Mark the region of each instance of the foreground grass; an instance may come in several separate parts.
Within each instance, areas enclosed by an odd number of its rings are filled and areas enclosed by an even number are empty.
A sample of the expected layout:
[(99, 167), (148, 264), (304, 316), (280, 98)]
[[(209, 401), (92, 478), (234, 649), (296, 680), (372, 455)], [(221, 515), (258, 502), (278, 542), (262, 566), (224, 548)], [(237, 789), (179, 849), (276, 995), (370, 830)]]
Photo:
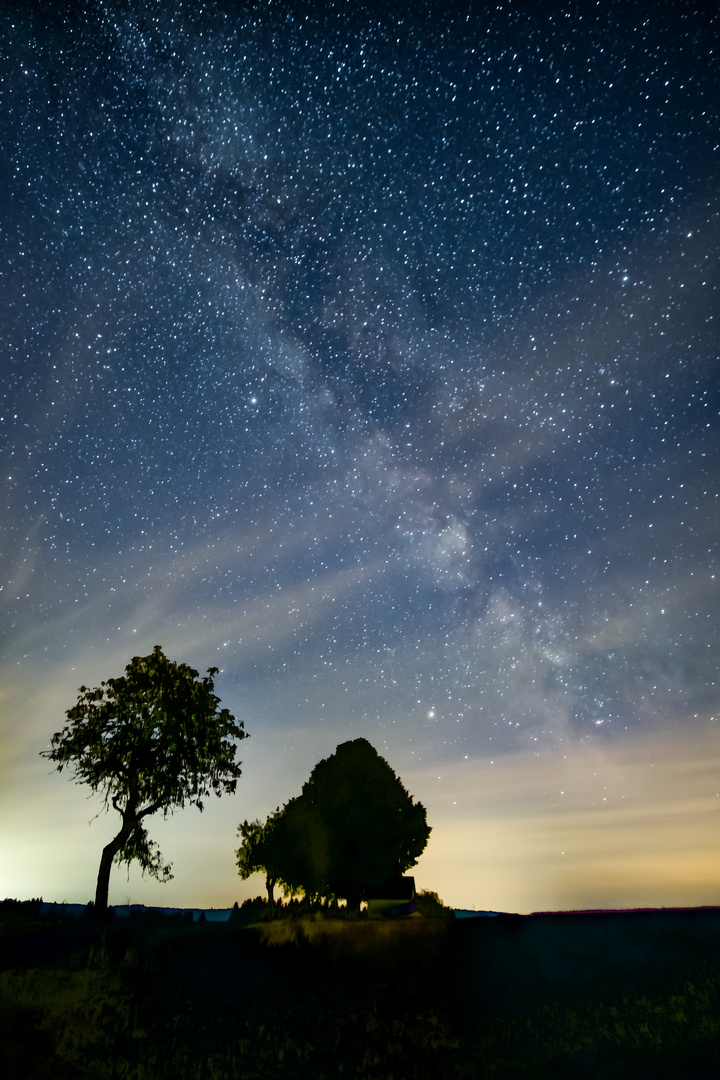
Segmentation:
[(9, 1080), (82, 1078), (88, 1080), (222, 1080), (241, 1077), (245, 1080), (272, 1080), (291, 1077), (335, 1078), (339, 1076), (385, 1079), (390, 1076), (421, 1080), (456, 1075), (449, 1057), (457, 1055), (459, 1040), (433, 1009), (389, 1009), (381, 991), (371, 996), (349, 994), (332, 1002), (312, 994), (302, 1003), (286, 1003), (261, 1018), (209, 1015), (201, 1000), (176, 997), (157, 1010), (146, 1007), (133, 1016), (133, 996), (124, 979), (115, 974), (84, 971), (64, 972), (37, 970), (0, 973), (3, 1059), (3, 1075)]
[(158, 932), (129, 943), (115, 962), (100, 972), (84, 969), (82, 953), (0, 971), (0, 1072), (10, 1080), (286, 1080), (353, 1078), (360, 1080), (515, 1080), (570, 1077), (686, 1079), (716, 1076), (720, 1045), (720, 974), (711, 968), (641, 995), (584, 992), (571, 1002), (530, 995), (518, 1002), (513, 1014), (466, 1002), (444, 963), (449, 930), (427, 920), (424, 924), (339, 929), (337, 925), (300, 925), (229, 932), (222, 926)]
[(703, 976), (683, 982), (668, 993), (583, 1002), (571, 1006), (550, 1001), (535, 1008), (529, 1016), (507, 1020), (499, 1019), (494, 1026), (474, 1032), (472, 1061), (483, 1069), (478, 1075), (490, 1078), (511, 1077), (517, 1080), (564, 1076), (615, 1078), (664, 1078), (681, 1080), (717, 1077), (720, 1058), (720, 974), (710, 971)]

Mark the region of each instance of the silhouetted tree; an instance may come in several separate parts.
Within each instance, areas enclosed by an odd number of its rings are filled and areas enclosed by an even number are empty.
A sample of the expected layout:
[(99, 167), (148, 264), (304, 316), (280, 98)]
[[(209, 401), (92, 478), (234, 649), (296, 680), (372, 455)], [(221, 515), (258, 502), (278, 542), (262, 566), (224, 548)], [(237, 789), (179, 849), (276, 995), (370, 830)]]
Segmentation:
[(275, 832), (277, 879), (286, 896), (303, 893), (308, 901), (317, 901), (323, 896), (329, 895), (327, 884), (327, 870), (329, 858), (326, 827), (322, 815), (317, 813), (311, 802), (301, 794), (284, 805)]
[(258, 819), (240, 824), (237, 830), (242, 842), (236, 854), (239, 876), (244, 880), (256, 872), (264, 872), (269, 905), (274, 908), (274, 886), (279, 885), (286, 896), (291, 896), (297, 892), (307, 892), (314, 894), (320, 884), (320, 876), (317, 871), (317, 854), (323, 850), (322, 835), (318, 831), (316, 818), (310, 814), (308, 804), (301, 799), (291, 799), (284, 807), (273, 812), (264, 823)]
[(422, 803), (415, 803), (385, 759), (381, 757), (367, 740), (361, 738), (340, 744), (334, 755), (317, 763), (301, 793), (324, 826), (327, 863), (323, 893), (345, 897), (349, 908), (359, 909), (360, 901), (367, 889), (380, 887), (387, 878), (403, 873), (415, 864), (425, 848), (431, 830), (426, 821), (426, 811)]
[(277, 854), (275, 850), (277, 842), (273, 845), (274, 834), (279, 823), (280, 813), (279, 808), (274, 814), (270, 815), (265, 823), (258, 818), (251, 822), (245, 821), (238, 826), (238, 832), (242, 842), (240, 847), (236, 852), (239, 875), (243, 881), (256, 872), (264, 872), (266, 876), (266, 887), (270, 906), (274, 907), (274, 887), (278, 877)]
[(367, 740), (362, 738), (339, 744), (335, 753), (315, 766), (299, 797), (286, 804), (276, 824), (277, 847), (276, 880), (282, 879), (293, 891), (302, 891), (309, 897), (345, 897), (350, 909), (358, 910), (362, 898), (369, 889), (378, 888), (388, 879), (404, 872), (416, 863), (426, 845), (431, 830), (426, 821), (426, 811), (422, 803), (414, 802), (386, 760), (379, 755)]
[(81, 685), (77, 704), (67, 711), (68, 724), (52, 736), (52, 749), (41, 754), (57, 763), (58, 771), (71, 767), (77, 783), (85, 783), (102, 794), (106, 810), (111, 804), (122, 816), (120, 832), (103, 848), (96, 888), (95, 923), (91, 961), (104, 958), (109, 881), (112, 862), (138, 861), (142, 869), (163, 882), (173, 877), (154, 842), (149, 839), (143, 820), (161, 810), (165, 816), (188, 803), (203, 810), (203, 799), (210, 794), (233, 793), (241, 773), (240, 764), (235, 762), (236, 742), (246, 737), (242, 722), (237, 722), (227, 709), (220, 709), (212, 678), (219, 669), (211, 668), (202, 680), (191, 667), (168, 660), (158, 645), (149, 656), (133, 658), (122, 677), (108, 680), (93, 690)]

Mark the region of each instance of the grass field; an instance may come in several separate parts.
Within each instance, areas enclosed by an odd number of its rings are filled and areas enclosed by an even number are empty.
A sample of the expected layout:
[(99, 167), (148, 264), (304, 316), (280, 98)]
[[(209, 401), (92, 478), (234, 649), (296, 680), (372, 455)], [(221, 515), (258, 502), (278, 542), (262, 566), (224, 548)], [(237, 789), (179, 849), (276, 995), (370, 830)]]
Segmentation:
[(50, 923), (12, 913), (1, 926), (0, 1016), (3, 1076), (16, 1080), (230, 1080), (334, 1080), (338, 1077), (386, 1080), (571, 1077), (713, 1079), (720, 1074), (720, 913), (714, 910), (583, 916), (506, 917), (460, 921), (420, 918), (385, 922), (295, 919), (258, 924), (193, 924), (150, 918), (113, 927), (110, 964), (100, 972), (86, 969), (87, 926), (79, 919)]

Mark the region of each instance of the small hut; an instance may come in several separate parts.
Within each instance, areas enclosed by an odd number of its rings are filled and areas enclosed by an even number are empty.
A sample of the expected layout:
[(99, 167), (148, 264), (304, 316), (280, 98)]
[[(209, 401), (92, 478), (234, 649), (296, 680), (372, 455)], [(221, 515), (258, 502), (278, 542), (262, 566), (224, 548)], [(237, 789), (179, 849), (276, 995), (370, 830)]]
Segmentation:
[(367, 897), (367, 912), (369, 918), (391, 918), (413, 914), (415, 910), (415, 882), (413, 877), (397, 876), (387, 880), (380, 888), (369, 891)]

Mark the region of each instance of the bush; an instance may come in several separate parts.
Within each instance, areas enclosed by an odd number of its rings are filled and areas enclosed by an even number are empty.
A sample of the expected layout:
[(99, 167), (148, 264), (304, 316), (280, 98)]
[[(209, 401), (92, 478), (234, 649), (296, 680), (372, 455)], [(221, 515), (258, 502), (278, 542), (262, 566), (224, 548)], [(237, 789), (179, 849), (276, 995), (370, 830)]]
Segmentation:
[(425, 917), (436, 918), (454, 918), (454, 913), (453, 909), (444, 905), (437, 892), (426, 890), (422, 890), (415, 896), (415, 911)]

